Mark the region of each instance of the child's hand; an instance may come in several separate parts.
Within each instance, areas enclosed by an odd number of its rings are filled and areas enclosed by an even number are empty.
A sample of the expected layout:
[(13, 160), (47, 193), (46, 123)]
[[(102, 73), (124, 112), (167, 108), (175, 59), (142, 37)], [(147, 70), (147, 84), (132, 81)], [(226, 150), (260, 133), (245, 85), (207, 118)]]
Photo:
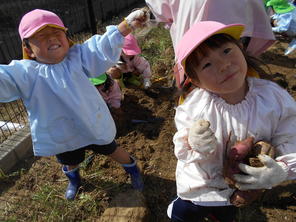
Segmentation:
[(144, 88), (145, 89), (147, 89), (152, 85), (150, 79), (148, 78), (144, 78), (143, 82)]
[(148, 9), (146, 8), (145, 7), (132, 12), (118, 25), (118, 29), (124, 37), (125, 36), (126, 36), (135, 29), (138, 28), (143, 27), (146, 25), (150, 18), (150, 14)]
[(136, 76), (140, 76), (141, 74), (138, 70), (134, 70), (133, 72), (132, 70), (132, 74)]
[(236, 182), (235, 186), (240, 190), (266, 189), (269, 189), (277, 185), (286, 180), (288, 173), (288, 169), (287, 165), (283, 162), (278, 162), (273, 159), (267, 155), (260, 154), (258, 157), (264, 165), (263, 167), (253, 167), (243, 164), (239, 164), (240, 171), (248, 175), (243, 175), (237, 174), (233, 176)]
[(148, 11), (143, 8), (144, 9), (139, 9), (130, 13), (125, 19), (129, 26), (133, 29), (137, 28), (142, 27), (149, 21), (149, 17), (147, 12)]
[(213, 153), (215, 150), (217, 145), (217, 141), (215, 136), (213, 132), (210, 128), (210, 124), (208, 121), (204, 120), (197, 120), (189, 130), (188, 141), (189, 144), (192, 149), (198, 152), (203, 153)]
[(112, 67), (105, 72), (112, 77), (114, 79), (120, 79), (122, 74), (121, 70), (117, 67), (115, 66), (113, 67)]

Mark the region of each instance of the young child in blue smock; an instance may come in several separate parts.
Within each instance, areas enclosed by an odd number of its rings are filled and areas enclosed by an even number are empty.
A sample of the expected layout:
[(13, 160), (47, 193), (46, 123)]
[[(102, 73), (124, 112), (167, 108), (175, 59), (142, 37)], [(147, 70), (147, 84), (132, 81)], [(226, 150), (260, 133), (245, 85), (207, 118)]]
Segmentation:
[(124, 150), (116, 145), (115, 140), (116, 128), (107, 106), (95, 87), (94, 88), (88, 78), (95, 77), (104, 72), (118, 61), (122, 48), (125, 36), (129, 34), (133, 29), (141, 27), (146, 21), (145, 13), (141, 10), (137, 10), (128, 15), (118, 26), (108, 26), (106, 32), (102, 35), (94, 35), (82, 44), (73, 44), (66, 34), (67, 29), (59, 17), (51, 11), (36, 9), (24, 15), (19, 23), (19, 32), (23, 45), (23, 60), (14, 60), (8, 65), (0, 65), (0, 102), (7, 102), (22, 99), (27, 109), (30, 123), (34, 154), (36, 156), (47, 156), (56, 155), (59, 162), (63, 165), (62, 170), (69, 179), (69, 183), (65, 195), (66, 199), (73, 200), (81, 184), (78, 167), (85, 157), (85, 149), (91, 149), (96, 153), (108, 155), (123, 166), (127, 173), (131, 175), (132, 184), (135, 189), (143, 190), (143, 183), (135, 159)]

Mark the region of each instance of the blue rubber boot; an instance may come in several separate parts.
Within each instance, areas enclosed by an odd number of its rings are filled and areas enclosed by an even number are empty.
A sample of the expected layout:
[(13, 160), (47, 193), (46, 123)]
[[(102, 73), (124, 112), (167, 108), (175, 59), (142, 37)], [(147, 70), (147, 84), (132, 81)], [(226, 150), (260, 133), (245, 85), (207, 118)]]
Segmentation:
[(78, 167), (72, 170), (68, 171), (67, 166), (63, 166), (62, 171), (63, 169), (64, 174), (68, 177), (69, 181), (69, 183), (65, 193), (65, 198), (68, 200), (74, 200), (79, 188), (81, 185), (81, 178), (79, 174), (79, 169)]
[(138, 167), (137, 167), (135, 158), (131, 157), (130, 157), (133, 162), (130, 164), (122, 164), (123, 167), (128, 174), (130, 174), (131, 178), (131, 182), (134, 189), (137, 190), (142, 191), (144, 187), (143, 181), (141, 175), (141, 174)]

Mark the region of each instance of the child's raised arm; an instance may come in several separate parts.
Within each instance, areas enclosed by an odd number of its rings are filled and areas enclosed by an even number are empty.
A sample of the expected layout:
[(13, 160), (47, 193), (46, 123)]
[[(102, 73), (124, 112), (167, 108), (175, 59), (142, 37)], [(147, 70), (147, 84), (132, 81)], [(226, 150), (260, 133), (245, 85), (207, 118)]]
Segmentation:
[(95, 35), (86, 41), (81, 45), (81, 57), (83, 66), (89, 78), (90, 77), (95, 77), (104, 72), (111, 67), (116, 64), (119, 58), (122, 48), (124, 38), (122, 37), (128, 35), (132, 31), (137, 28), (143, 27), (149, 18), (149, 14), (145, 8), (131, 12), (118, 26), (111, 26), (107, 27), (107, 31), (102, 35)]
[(118, 29), (121, 33), (124, 36), (128, 35), (128, 34), (134, 30), (134, 29), (143, 27), (147, 22), (149, 20), (149, 16), (148, 11), (144, 8), (131, 12), (118, 26)]

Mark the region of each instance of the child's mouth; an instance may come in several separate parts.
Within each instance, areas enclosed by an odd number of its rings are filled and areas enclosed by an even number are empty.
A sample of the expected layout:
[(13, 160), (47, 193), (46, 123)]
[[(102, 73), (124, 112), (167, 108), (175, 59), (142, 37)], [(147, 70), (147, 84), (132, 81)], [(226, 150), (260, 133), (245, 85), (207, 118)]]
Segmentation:
[(60, 45), (56, 44), (51, 46), (47, 49), (50, 50), (55, 50), (61, 47)]
[(232, 78), (237, 74), (235, 72), (231, 74), (226, 76), (227, 77), (223, 79), (221, 83), (222, 84)]

